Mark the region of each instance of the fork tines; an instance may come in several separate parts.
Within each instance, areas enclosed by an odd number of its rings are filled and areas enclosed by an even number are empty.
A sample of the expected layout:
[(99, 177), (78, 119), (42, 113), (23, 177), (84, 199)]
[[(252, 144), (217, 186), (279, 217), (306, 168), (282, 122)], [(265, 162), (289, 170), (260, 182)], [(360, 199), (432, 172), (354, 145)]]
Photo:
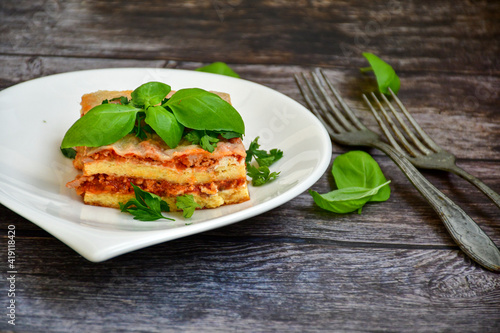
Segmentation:
[[(355, 130), (362, 130), (366, 128), (358, 119), (341, 97), (339, 93), (333, 86), (322, 70), (317, 69), (315, 72), (311, 72), (311, 78), (308, 78), (303, 72), (300, 79), (298, 75), (294, 75), (299, 89), (310, 109), (319, 119), (327, 129), (331, 136)], [(334, 96), (343, 111), (336, 106), (332, 98), (332, 94)], [(307, 90), (301, 82), (301, 78), (307, 88)], [(318, 90), (321, 94), (317, 94)]]
[[(373, 114), (391, 145), (397, 149), (402, 153), (404, 153), (391, 133), (391, 130), (399, 140), (401, 144), (407, 151), (413, 157), (420, 155), (428, 155), (433, 152), (440, 152), (439, 146), (428, 136), (411, 115), (400, 100), (392, 90), (388, 88), (392, 98), (420, 138), (415, 135), (414, 131), (410, 129), (400, 114), (384, 94), (379, 94), (384, 103), (383, 105), (373, 92), (370, 95), (377, 106), (385, 121), (380, 117), (376, 109), (372, 104), (367, 96), (363, 93), (363, 98)], [(385, 104), (391, 112), (392, 118), (384, 106)], [(393, 121), (393, 117), (397, 120), (398, 125)], [(403, 130), (404, 134), (401, 132), (400, 128)]]

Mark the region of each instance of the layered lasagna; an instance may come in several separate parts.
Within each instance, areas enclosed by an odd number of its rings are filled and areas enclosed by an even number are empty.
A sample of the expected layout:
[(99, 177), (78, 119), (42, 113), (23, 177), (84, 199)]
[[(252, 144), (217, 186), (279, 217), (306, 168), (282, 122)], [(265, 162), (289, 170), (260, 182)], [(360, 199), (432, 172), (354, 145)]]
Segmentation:
[[(66, 185), (76, 190), (86, 204), (116, 208), (134, 197), (133, 184), (148, 192), (158, 195), (169, 204), (170, 211), (176, 211), (176, 197), (184, 195), (192, 195), (201, 208), (214, 208), (224, 205), (240, 203), (250, 199), (247, 187), (245, 158), (246, 154), (241, 138), (225, 139), (221, 137), (214, 150), (210, 152), (197, 145), (182, 139), (177, 147), (171, 148), (155, 133), (148, 133), (146, 138), (140, 138), (130, 133), (112, 144), (96, 147), (76, 146), (76, 156), (73, 163), (76, 169), (81, 170), (82, 174)], [(132, 91), (100, 91), (84, 95), (81, 102), (81, 117), (105, 100), (119, 102), (119, 97), (125, 96), (129, 99)], [(229, 94), (215, 93), (223, 99), (230, 103)]]

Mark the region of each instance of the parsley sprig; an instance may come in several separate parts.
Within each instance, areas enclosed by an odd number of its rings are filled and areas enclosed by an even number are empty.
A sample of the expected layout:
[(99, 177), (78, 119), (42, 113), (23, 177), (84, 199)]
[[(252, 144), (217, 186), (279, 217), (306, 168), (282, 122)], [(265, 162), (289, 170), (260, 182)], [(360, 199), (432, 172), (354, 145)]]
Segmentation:
[(121, 212), (127, 212), (133, 215), (135, 220), (146, 221), (154, 221), (160, 219), (165, 219), (174, 221), (174, 219), (166, 217), (161, 213), (170, 211), (168, 204), (157, 195), (143, 190), (134, 184), (131, 184), (134, 190), (135, 198), (130, 200), (124, 204), (119, 202)]
[[(279, 176), (280, 172), (271, 172), (269, 168), (270, 166), (283, 157), (283, 151), (276, 149), (271, 149), (270, 151), (260, 150), (260, 144), (258, 143), (259, 137), (256, 137), (251, 143), (247, 151), (246, 161), (247, 169), (247, 174), (252, 180), (252, 186), (260, 186), (273, 181)], [(250, 163), (254, 157), (258, 166), (255, 166)]]
[(255, 186), (260, 186), (273, 181), (279, 176), (280, 172), (271, 172), (269, 168), (266, 166), (262, 166), (256, 167), (249, 164), (247, 164), (247, 175), (252, 178), (252, 185)]
[(200, 208), (201, 206), (195, 202), (193, 195), (184, 195), (182, 196), (178, 196), (176, 199), (176, 207), (179, 209), (183, 210), (183, 217), (185, 218), (191, 218), (196, 208)]
[(196, 145), (200, 145), (203, 149), (208, 151), (208, 152), (212, 153), (217, 146), (217, 144), (220, 140), (219, 136), (227, 139), (241, 137), (240, 133), (232, 132), (221, 132), (217, 131), (197, 130), (191, 130), (184, 135), (184, 139)]
[[(120, 202), (120, 211), (129, 213), (133, 215), (135, 220), (146, 221), (155, 221), (161, 219), (165, 219), (174, 221), (176, 220), (163, 215), (162, 212), (169, 212), (170, 210), (168, 203), (161, 199), (161, 197), (155, 194), (143, 190), (137, 186), (131, 183), (134, 190), (135, 197), (124, 204)], [(200, 208), (202, 206), (195, 202), (193, 195), (184, 195), (176, 197), (176, 208), (183, 210), (183, 218), (191, 218), (196, 208)]]

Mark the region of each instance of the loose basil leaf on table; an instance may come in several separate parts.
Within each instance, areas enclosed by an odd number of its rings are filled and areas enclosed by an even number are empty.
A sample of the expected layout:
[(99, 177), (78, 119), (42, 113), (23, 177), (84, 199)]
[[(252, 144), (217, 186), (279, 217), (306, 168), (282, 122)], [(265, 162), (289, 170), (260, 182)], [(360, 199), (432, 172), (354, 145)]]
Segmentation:
[(368, 153), (361, 151), (353, 151), (340, 155), (335, 159), (332, 168), (332, 173), (338, 189), (324, 194), (320, 194), (311, 190), (309, 192), (317, 205), (324, 209), (337, 213), (348, 213), (356, 210), (360, 213), (362, 208), (367, 202), (374, 201), (386, 201), (390, 196), (390, 188), (388, 185), (391, 181), (387, 181), (378, 164)]
[(311, 190), (309, 191), (317, 205), (324, 209), (337, 213), (349, 213), (357, 210), (360, 213), (363, 206), (368, 202), (379, 192), (379, 190), (389, 183), (389, 181), (374, 188), (356, 187), (349, 187), (336, 190), (324, 194), (320, 194)]
[(366, 53), (366, 52), (362, 54), (369, 62), (371, 67), (361, 69), (363, 72), (373, 70), (377, 81), (378, 87), (380, 92), (386, 95), (390, 95), (388, 88), (390, 87), (392, 91), (396, 94), (398, 93), (400, 86), (400, 80), (393, 68), (388, 64), (377, 56), (371, 53)]
[(210, 64), (196, 69), (196, 71), (205, 72), (224, 75), (232, 77), (239, 78), (240, 76), (229, 67), (226, 63), (222, 62), (215, 62)]
[[(378, 164), (368, 153), (361, 151), (352, 151), (338, 156), (334, 161), (332, 168), (332, 174), (338, 189), (353, 187), (375, 188), (381, 184), (386, 183), (387, 180)], [(383, 186), (369, 201), (386, 201), (390, 195), (390, 186)]]
[(61, 144), (61, 149), (81, 146), (96, 147), (111, 144), (115, 142), (131, 132), (134, 127), (136, 119), (136, 115), (141, 109), (130, 105), (112, 104), (102, 104), (93, 108), (75, 122), (66, 133)]

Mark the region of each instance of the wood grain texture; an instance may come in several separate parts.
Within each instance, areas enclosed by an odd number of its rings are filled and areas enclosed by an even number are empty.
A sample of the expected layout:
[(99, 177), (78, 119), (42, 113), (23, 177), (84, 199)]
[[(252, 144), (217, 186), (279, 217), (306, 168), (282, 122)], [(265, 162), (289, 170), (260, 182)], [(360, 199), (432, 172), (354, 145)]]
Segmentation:
[(329, 65), (347, 67), (358, 67), (365, 64), (358, 56), (361, 52), (375, 50), (392, 64), (414, 71), (461, 71), (498, 73), (500, 69), (498, 43), (489, 43), (499, 34), (500, 4), (495, 1), (404, 1), (323, 1), (213, 0), (176, 2), (148, 1), (108, 1), (4, 0), (1, 5), (0, 42), (6, 54), (107, 57), (118, 58), (223, 61), (231, 63)]
[[(468, 332), (498, 332), (500, 327), (500, 275), (482, 269), (459, 251), (435, 213), (389, 158), (376, 150), (367, 150), (377, 161), (391, 182), (392, 196), (387, 202), (365, 206), (361, 214), (336, 215), (319, 209), (307, 192), (264, 214), (219, 229), (138, 250), (101, 263), (91, 263), (45, 231), (0, 204), (0, 277), (4, 282), (7, 276), (7, 226), (16, 226), (16, 285), (17, 325), (13, 327), (0, 318), (0, 331), (41, 332)], [(292, 75), (322, 66), (350, 105), (371, 129), (379, 130), (359, 95), (374, 88), (374, 76), (361, 74), (358, 69), (367, 65), (360, 53), (373, 52), (392, 64), (402, 81), (399, 97), (434, 140), (457, 155), (459, 164), (500, 193), (500, 6), (497, 0), (424, 1), (208, 0), (199, 1), (1, 0), (0, 5), (0, 90), (37, 77), (85, 69), (138, 67), (192, 69), (214, 61), (225, 61), (244, 79), (263, 84), (303, 103)], [(442, 172), (422, 171), (432, 183), (464, 208), (500, 246), (499, 209), (474, 187), (459, 177)], [(323, 193), (335, 188), (329, 169), (311, 188)], [(351, 149), (333, 144), (332, 159)], [(0, 306), (6, 306), (7, 296), (0, 293)]]
[[(50, 239), (40, 240), (36, 248), (28, 238), (19, 245), (21, 262), (26, 272), (19, 281), (19, 306), (36, 312), (20, 314), (26, 330), (49, 327), (57, 320), (63, 319), (64, 325), (57, 325), (58, 331), (99, 331), (103, 322), (113, 323), (114, 330), (156, 332), (182, 330), (230, 331), (250, 329), (257, 332), (288, 330), (295, 332), (326, 330), (359, 330), (367, 322), (381, 330), (412, 332), (417, 328), (423, 331), (493, 331), (498, 324), (496, 300), (500, 294), (498, 276), (471, 265), (458, 250), (354, 249), (325, 244), (300, 244), (281, 242), (213, 239), (194, 236), (141, 250), (144, 260), (138, 260), (137, 253), (125, 255), (101, 264), (88, 263), (68, 250), (59, 250), (56, 240)], [(478, 316), (491, 319), (484, 323), (470, 316), (471, 310)], [(61, 260), (52, 260), (55, 248)], [(50, 266), (43, 263), (50, 259)]]

